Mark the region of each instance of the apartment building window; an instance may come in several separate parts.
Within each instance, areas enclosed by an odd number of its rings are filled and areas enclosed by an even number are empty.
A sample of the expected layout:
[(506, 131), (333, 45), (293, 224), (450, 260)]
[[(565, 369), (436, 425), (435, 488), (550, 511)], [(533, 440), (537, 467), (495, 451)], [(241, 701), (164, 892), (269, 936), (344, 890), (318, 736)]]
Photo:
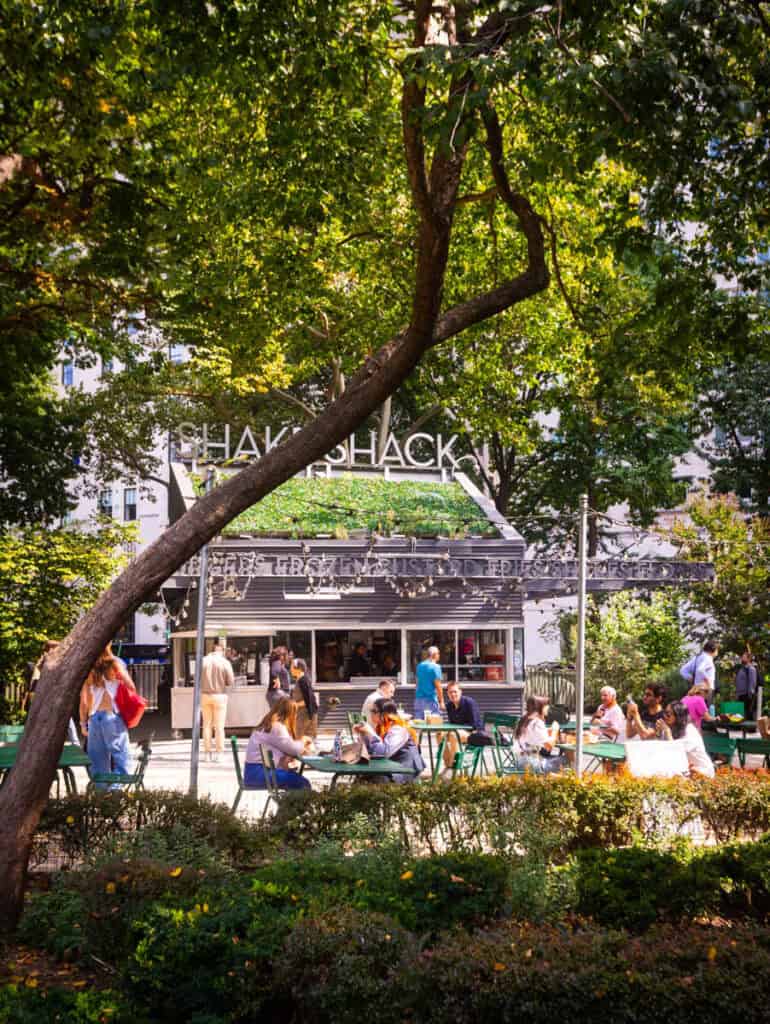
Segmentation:
[(124, 513), (123, 517), (125, 521), (134, 521), (137, 517), (137, 493), (136, 488), (128, 488), (124, 490)]
[(74, 363), (70, 360), (69, 360), (62, 363), (62, 385), (65, 387), (72, 387), (74, 383)]
[(113, 495), (111, 489), (101, 490), (98, 497), (98, 509), (100, 514), (112, 517), (113, 513)]
[(132, 615), (123, 625), (119, 630), (113, 639), (113, 645), (119, 649), (119, 645), (126, 644), (131, 644), (135, 643), (135, 615)]
[(113, 373), (114, 367), (114, 360), (110, 357), (102, 357), (102, 377), (106, 376), (105, 375)]
[(172, 364), (179, 364), (185, 362), (187, 358), (187, 349), (185, 345), (173, 343), (169, 345), (169, 359)]

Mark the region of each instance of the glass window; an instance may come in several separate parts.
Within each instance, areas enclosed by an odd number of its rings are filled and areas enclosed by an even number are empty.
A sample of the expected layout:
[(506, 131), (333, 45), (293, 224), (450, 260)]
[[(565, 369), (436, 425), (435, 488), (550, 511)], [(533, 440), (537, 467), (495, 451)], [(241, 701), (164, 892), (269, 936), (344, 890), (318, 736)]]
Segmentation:
[(187, 358), (187, 349), (185, 345), (173, 343), (169, 345), (169, 359), (172, 364), (179, 364), (185, 362)]
[(133, 614), (117, 632), (112, 642), (116, 652), (119, 657), (119, 648), (121, 644), (133, 644), (135, 641), (135, 617)]
[(506, 629), (490, 629), (488, 630), (460, 630), (458, 648), (458, 672), (460, 681), (499, 682), (506, 680)]
[(236, 679), (236, 684), (258, 684), (260, 680), (260, 659), (268, 654), (270, 646), (270, 636), (233, 636), (227, 635), (225, 655), (231, 662)]
[(399, 630), (371, 630), (362, 629), (349, 631), (316, 631), (316, 668), (319, 682), (331, 682), (388, 677), (397, 677), (400, 669), (400, 640), (401, 634)]
[(62, 385), (65, 387), (72, 387), (74, 383), (74, 366), (73, 361), (69, 360), (62, 363)]
[(415, 683), (417, 664), (423, 660), (430, 646), (437, 646), (440, 652), (439, 663), (444, 681), (457, 679), (456, 642), (456, 630), (426, 630), (407, 631), (408, 682)]
[(525, 652), (524, 641), (524, 628), (516, 627), (512, 629), (513, 637), (513, 667), (514, 681), (524, 681)]
[(112, 517), (113, 513), (113, 497), (111, 488), (99, 492), (98, 501), (98, 510), (100, 514)]
[(124, 513), (123, 517), (125, 521), (134, 521), (137, 517), (137, 493), (136, 488), (128, 488), (124, 490)]
[(274, 634), (272, 640), (272, 646), (285, 646), (293, 656), (305, 660), (310, 669), (311, 665), (312, 635), (310, 631), (283, 631)]

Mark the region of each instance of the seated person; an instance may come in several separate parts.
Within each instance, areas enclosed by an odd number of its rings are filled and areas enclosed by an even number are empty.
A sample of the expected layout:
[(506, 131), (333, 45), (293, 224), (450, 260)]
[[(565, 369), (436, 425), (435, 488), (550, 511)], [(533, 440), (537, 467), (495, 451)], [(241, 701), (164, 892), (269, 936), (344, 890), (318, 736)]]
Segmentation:
[(261, 747), (271, 752), (275, 767), (276, 786), (283, 789), (310, 789), (310, 783), (305, 777), (289, 767), (293, 759), (301, 756), (312, 749), (312, 739), (308, 736), (296, 740), (296, 721), (297, 707), (294, 701), (283, 697), (271, 708), (251, 734), (247, 748), (244, 778), (245, 785), (257, 788), (267, 788), (262, 760)]
[(372, 675), (372, 669), (370, 661), (367, 656), (367, 651), (366, 644), (362, 642), (357, 642), (349, 661), (348, 670), (349, 678), (361, 676), (367, 677)]
[(392, 700), (395, 693), (395, 683), (391, 680), (383, 680), (378, 685), (377, 689), (368, 694), (362, 706), (361, 712), (364, 718), (368, 720), (368, 715), (371, 707), (377, 700), (382, 699)]
[(698, 732), (702, 732), (702, 721), (712, 722), (717, 720), (716, 716), (712, 716), (709, 712), (708, 706), (705, 699), (709, 692), (708, 687), (705, 683), (699, 682), (693, 685), (681, 702), (687, 709), (692, 723)]
[(592, 718), (591, 727), (598, 730), (602, 736), (611, 742), (624, 743), (626, 738), (626, 720), (621, 709), (616, 700), (616, 690), (610, 686), (604, 686), (600, 692), (601, 703)]
[(706, 751), (702, 735), (689, 720), (689, 714), (685, 705), (681, 702), (668, 703), (664, 710), (664, 717), (657, 725), (658, 738), (664, 740), (682, 741), (687, 758), (690, 771), (711, 778), (715, 775), (714, 765)]
[(626, 735), (628, 739), (636, 737), (645, 740), (656, 738), (656, 723), (664, 717), (664, 709), (667, 699), (665, 687), (659, 684), (650, 684), (645, 687), (641, 710), (634, 701), (629, 699), (626, 714)]
[(370, 754), (375, 757), (387, 758), (404, 766), (406, 774), (396, 774), (391, 777), (394, 782), (405, 783), (416, 781), (425, 766), (419, 748), (416, 735), (398, 715), (397, 704), (392, 700), (377, 699), (369, 710), (369, 722), (355, 725), (353, 731), (365, 744)]
[(446, 734), (443, 758), (446, 767), (452, 767), (458, 748), (458, 742), (466, 743), (472, 733), (479, 734), (483, 740), (483, 726), (481, 713), (477, 703), (473, 698), (463, 695), (460, 685), (456, 682), (451, 682), (447, 685), (446, 694), (447, 700), (446, 705), (448, 721), (454, 725), (464, 725), (469, 728), (460, 733), (451, 732)]
[(526, 712), (517, 725), (515, 736), (520, 748), (519, 765), (538, 773), (550, 773), (559, 771), (565, 766), (566, 760), (563, 756), (551, 753), (559, 735), (559, 723), (555, 721), (549, 729), (545, 722), (549, 704), (548, 698), (541, 696), (529, 696), (526, 703)]

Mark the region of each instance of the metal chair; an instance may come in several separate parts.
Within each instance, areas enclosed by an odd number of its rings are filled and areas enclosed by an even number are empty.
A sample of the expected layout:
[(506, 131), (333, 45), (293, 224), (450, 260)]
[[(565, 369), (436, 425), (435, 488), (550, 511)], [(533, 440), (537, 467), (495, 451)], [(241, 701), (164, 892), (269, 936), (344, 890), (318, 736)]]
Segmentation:
[(732, 739), (728, 736), (715, 733), (703, 733), (704, 748), (713, 761), (717, 758), (725, 758), (729, 766), (736, 751), (737, 741)]
[(770, 770), (770, 740), (764, 739), (753, 739), (741, 738), (736, 741), (738, 756), (741, 768), (745, 767), (746, 756), (749, 754), (760, 755), (764, 756), (763, 767)]
[(496, 774), (500, 776), (512, 774), (523, 774), (516, 759), (514, 740), (516, 727), (519, 721), (519, 716), (503, 713), (484, 713), (484, 728), (491, 727), (491, 734), (494, 742), (492, 748)]
[(569, 721), (570, 713), (566, 705), (554, 704), (549, 706), (549, 712), (545, 719), (546, 725), (550, 726), (554, 722), (558, 722), (560, 726), (565, 724)]
[(144, 776), (152, 751), (152, 741), (155, 733), (151, 733), (149, 737), (139, 744), (141, 752), (136, 764), (136, 770), (130, 774), (124, 774), (112, 772), (104, 773), (89, 772), (90, 776), (87, 791), (91, 791), (99, 784), (106, 785), (111, 788), (120, 787), (127, 791), (133, 787), (135, 791), (144, 790)]
[(19, 741), (24, 731), (24, 725), (0, 725), (0, 743), (13, 743)]
[(233, 735), (230, 739), (236, 773), (238, 788), (231, 810), (235, 813), (239, 805), (241, 797), (244, 791), (253, 791), (266, 792), (267, 796), (261, 817), (266, 818), (268, 808), (271, 800), (278, 806), (282, 791), (278, 785), (275, 764), (270, 750), (260, 744), (260, 754), (262, 761), (265, 784), (261, 785), (245, 784), (239, 756), (237, 737)]
[(349, 711), (347, 714), (348, 727), (350, 732), (351, 740), (355, 740), (354, 725), (365, 723), (366, 717), (360, 712)]

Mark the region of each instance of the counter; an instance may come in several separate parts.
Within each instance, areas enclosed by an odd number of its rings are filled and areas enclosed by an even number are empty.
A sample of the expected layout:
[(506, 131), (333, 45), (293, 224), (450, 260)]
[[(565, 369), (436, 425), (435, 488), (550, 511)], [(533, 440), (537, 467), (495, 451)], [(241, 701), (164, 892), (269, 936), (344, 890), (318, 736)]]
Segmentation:
[[(264, 717), (268, 709), (264, 686), (253, 685), (230, 688), (227, 692), (228, 698), (225, 728), (252, 728)], [(174, 687), (171, 691), (171, 726), (173, 730), (192, 730), (193, 687)]]

